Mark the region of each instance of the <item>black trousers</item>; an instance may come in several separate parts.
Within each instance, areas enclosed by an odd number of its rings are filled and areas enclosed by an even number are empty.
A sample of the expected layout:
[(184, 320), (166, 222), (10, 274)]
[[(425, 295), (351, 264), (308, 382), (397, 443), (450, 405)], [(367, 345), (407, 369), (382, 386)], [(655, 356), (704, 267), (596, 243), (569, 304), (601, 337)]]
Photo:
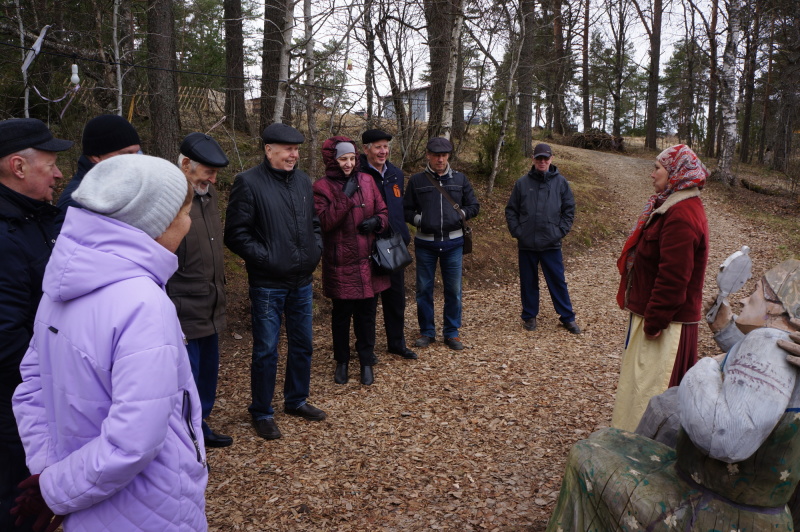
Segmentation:
[(354, 300), (332, 299), (332, 306), (331, 323), (334, 357), (337, 363), (348, 363), (350, 358), (350, 330), (351, 320), (356, 338), (356, 350), (359, 357), (359, 361), (362, 366), (372, 366), (377, 362), (374, 354), (376, 322), (377, 296), (371, 298)]
[(404, 269), (402, 269), (390, 275), (391, 283), (389, 288), (380, 294), (382, 303), (384, 323), (387, 341), (387, 350), (400, 351), (407, 347), (404, 332), (405, 294)]

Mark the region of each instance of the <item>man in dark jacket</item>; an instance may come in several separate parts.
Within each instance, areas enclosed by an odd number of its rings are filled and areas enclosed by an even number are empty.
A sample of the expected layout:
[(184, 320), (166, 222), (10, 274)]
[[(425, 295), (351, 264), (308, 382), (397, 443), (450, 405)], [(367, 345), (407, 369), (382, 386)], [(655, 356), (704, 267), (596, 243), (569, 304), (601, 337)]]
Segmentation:
[[(372, 129), (362, 133), (363, 153), (360, 157), (360, 169), (373, 177), (387, 206), (391, 230), (387, 229), (381, 236), (388, 237), (392, 231), (401, 235), (406, 245), (410, 244), (410, 234), (404, 219), (403, 204), (404, 176), (401, 170), (388, 161), (392, 135), (382, 130)], [(405, 299), (404, 269), (400, 270), (390, 275), (391, 284), (389, 289), (381, 292), (381, 296), (388, 351), (407, 359), (417, 359), (417, 354), (407, 347), (404, 331)]]
[(533, 165), (530, 171), (516, 182), (505, 210), (508, 227), (511, 234), (518, 242), (518, 247), (523, 327), (530, 332), (537, 328), (536, 320), (539, 310), (539, 288), (538, 265), (540, 264), (556, 311), (559, 315), (561, 323), (570, 333), (580, 334), (565, 281), (561, 242), (570, 230), (574, 219), (575, 201), (567, 180), (560, 174), (556, 166), (552, 164), (552, 151), (549, 145), (541, 143), (534, 148)]
[[(440, 136), (429, 140), (426, 147), (427, 166), (425, 171), (414, 175), (410, 178), (404, 198), (405, 220), (418, 228), (414, 240), (416, 259), (416, 299), (420, 336), (414, 344), (419, 347), (426, 347), (435, 341), (433, 290), (436, 263), (440, 263), (441, 274), (444, 291), (443, 336), (445, 344), (453, 350), (464, 349), (459, 334), (462, 312), (462, 263), (464, 238), (462, 216), (467, 220), (478, 215), (479, 205), (470, 182), (464, 174), (453, 170), (448, 163), (453, 147), (450, 141)], [(455, 206), (440, 192), (436, 184), (446, 191)]]
[(201, 401), (203, 434), (206, 447), (228, 447), (234, 440), (229, 436), (213, 432), (204, 420), (210, 415), (216, 396), (219, 362), (219, 332), (226, 327), (226, 305), (223, 244), (223, 232), (218, 207), (218, 195), (214, 186), (219, 168), (228, 166), (229, 160), (217, 142), (210, 136), (200, 133), (191, 133), (182, 141), (178, 164), (195, 191), (191, 209), (191, 228), (176, 252), (179, 264), (178, 269), (165, 287), (169, 296), (175, 304), (183, 332), (188, 342), (186, 346), (193, 375)]
[(35, 119), (13, 119), (0, 122), (0, 254), (3, 258), (0, 270), (0, 530), (30, 530), (32, 523), (26, 523), (22, 528), (13, 528), (14, 518), (9, 512), (17, 495), (17, 484), (31, 475), (26, 467), (25, 456), (11, 405), (11, 398), (16, 387), (21, 381), (19, 366), (31, 340), (35, 313), (42, 294), (42, 277), (58, 233), (56, 218), (59, 212), (52, 204), (53, 187), (62, 176), (56, 164), (57, 152), (69, 149), (73, 142), (54, 138), (44, 123)]
[(251, 371), (252, 403), (249, 408), (256, 431), (263, 439), (278, 439), (281, 434), (273, 418), (274, 411), (272, 405), (277, 368), (278, 348), (282, 315), (286, 318), (287, 357), (284, 390), (284, 412), (313, 421), (325, 420), (326, 414), (308, 403), (312, 352), (312, 274), (321, 258), (322, 244), (320, 224), (314, 210), (312, 186), (308, 175), (295, 167), (304, 138), (299, 131), (285, 124), (276, 123), (267, 127), (262, 134), (266, 158), (261, 164), (236, 176), (230, 195), (226, 217), (224, 243), (235, 253), (244, 259), (249, 281), (252, 313), (253, 347)]
[(60, 195), (58, 199), (57, 206), (62, 212), (59, 218), (59, 227), (63, 222), (68, 206), (82, 207), (72, 199), (72, 193), (77, 189), (86, 173), (99, 162), (117, 155), (140, 153), (140, 138), (134, 127), (123, 117), (115, 115), (100, 115), (88, 121), (84, 128), (82, 136), (82, 154), (78, 160), (78, 169)]

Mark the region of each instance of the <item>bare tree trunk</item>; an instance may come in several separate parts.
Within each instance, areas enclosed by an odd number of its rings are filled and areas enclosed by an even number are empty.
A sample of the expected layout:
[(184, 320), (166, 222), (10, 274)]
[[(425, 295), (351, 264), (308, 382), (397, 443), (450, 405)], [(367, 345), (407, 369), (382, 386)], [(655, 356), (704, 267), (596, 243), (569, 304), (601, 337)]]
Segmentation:
[(766, 78), (766, 82), (764, 88), (763, 103), (761, 119), (761, 127), (759, 139), (758, 163), (764, 164), (765, 149), (766, 141), (766, 127), (769, 111), (769, 104), (772, 86), (773, 60), (774, 39), (775, 29), (775, 23), (774, 18), (770, 18), (770, 36), (768, 49), (768, 64)]
[(285, 16), (281, 38), (281, 45), (278, 67), (279, 81), (277, 85), (277, 90), (275, 98), (275, 108), (273, 111), (272, 123), (281, 123), (285, 114), (285, 108), (287, 101), (290, 55), (292, 35), (294, 20), (292, 8), (293, 8), (293, 0), (285, 0)]
[(452, 125), (451, 138), (459, 139), (463, 138), (465, 130), (464, 111), (464, 93), (463, 89), (464, 79), (463, 35), (463, 16), (462, 18), (462, 29), (457, 47), (456, 75), (455, 80), (453, 102), (453, 121)]
[(553, 131), (558, 134), (562, 135), (566, 135), (566, 108), (564, 90), (564, 79), (566, 71), (566, 54), (564, 48), (563, 23), (562, 16), (562, 0), (552, 0), (553, 8), (553, 30), (554, 56), (556, 61), (553, 88), (551, 95), (551, 99), (553, 123)]
[(583, 37), (582, 60), (582, 93), (583, 115), (583, 126), (585, 132), (591, 129), (592, 122), (590, 108), (589, 58), (590, 26), (590, 0), (584, 0), (584, 26)]
[[(386, 61), (386, 71), (391, 91), (393, 109), (396, 118), (401, 139), (401, 147), (404, 155), (408, 145), (410, 130), (410, 121), (403, 97), (402, 76), (395, 68), (395, 63)], [(375, 30), (377, 38), (385, 57), (394, 57), (389, 47), (386, 31), (387, 19), (383, 18), (375, 27)], [(399, 69), (402, 64), (402, 58), (397, 58), (397, 65)]]
[[(259, 122), (259, 131), (272, 123), (275, 112), (280, 75), (281, 54), (283, 49), (283, 33), (286, 17), (287, 5), (285, 0), (265, 0), (264, 26), (262, 62), (261, 99)], [(281, 105), (278, 109), (283, 109)]]
[(756, 0), (754, 9), (752, 25), (749, 29), (747, 39), (747, 44), (745, 60), (746, 64), (746, 70), (744, 90), (744, 111), (742, 119), (742, 131), (740, 147), (740, 161), (744, 163), (748, 162), (750, 158), (750, 142), (755, 80), (756, 60), (760, 35), (760, 12), (761, 2)]
[(721, 71), (721, 99), (723, 139), (717, 168), (715, 169), (716, 178), (729, 185), (736, 185), (736, 177), (732, 171), (732, 165), (737, 135), (736, 96), (736, 67), (737, 45), (739, 38), (740, 10), (741, 10), (740, 0), (728, 0), (728, 32)]
[(663, 0), (653, 0), (653, 6), (652, 23), (650, 39), (650, 64), (649, 69), (647, 97), (647, 121), (645, 145), (649, 148), (656, 149), (658, 117), (659, 75), (661, 48), (661, 35)]
[(120, 60), (118, 28), (120, 0), (114, 0), (113, 10), (112, 31), (112, 40), (116, 73), (117, 95), (117, 101), (116, 114), (122, 117), (123, 93), (122, 74)]
[(248, 135), (250, 134), (250, 125), (246, 115), (244, 75), (244, 54), (243, 17), (241, 0), (224, 0), (223, 6), (224, 12), (226, 67), (225, 113), (233, 129), (240, 131)]
[(375, 126), (374, 111), (374, 89), (375, 63), (376, 59), (375, 55), (375, 35), (372, 22), (371, 12), (373, 0), (365, 0), (364, 5), (364, 19), (365, 43), (367, 51), (367, 62), (365, 70), (366, 102), (366, 129), (370, 129)]
[(446, 84), (450, 70), (451, 42), (455, 12), (454, 1), (460, 6), (462, 0), (424, 0), (424, 6), (427, 29), (430, 63), (430, 74), (431, 80), (428, 92), (428, 102), (430, 111), (428, 118), (428, 136), (433, 137), (442, 135), (443, 119), (443, 110)]
[(533, 103), (535, 55), (535, 0), (521, 0), (520, 11), (522, 37), (521, 52), (518, 67), (516, 72), (518, 97), (516, 123), (516, 137), (521, 146), (526, 157), (532, 157), (533, 153), (531, 128), (533, 109)]
[(507, 98), (503, 110), (503, 114), (501, 120), (497, 143), (494, 150), (493, 159), (492, 170), (488, 180), (487, 194), (491, 196), (497, 175), (500, 161), (500, 153), (505, 141), (505, 138), (508, 127), (508, 121), (509, 111), (512, 101), (513, 81), (515, 77), (515, 73), (519, 60), (519, 50), (517, 51), (516, 58), (514, 58), (514, 51), (512, 48), (511, 53), (511, 62), (506, 91)]
[(711, 7), (712, 11), (711, 16), (711, 24), (708, 30), (709, 46), (710, 51), (709, 60), (708, 111), (708, 120), (706, 134), (706, 138), (705, 157), (713, 157), (715, 154), (716, 124), (717, 110), (717, 97), (719, 82), (717, 66), (718, 61), (717, 52), (716, 30), (718, 17), (718, 0), (712, 0)]
[(450, 44), (448, 52), (448, 67), (442, 106), (441, 135), (445, 138), (450, 138), (453, 125), (453, 106), (455, 87), (456, 73), (458, 61), (458, 44), (460, 40), (461, 31), (463, 20), (462, 0), (454, 0), (452, 6), (454, 10), (451, 32), (449, 40)]
[(147, 15), (148, 32), (147, 36), (148, 62), (148, 74), (150, 97), (149, 105), (153, 143), (148, 151), (153, 155), (172, 161), (177, 160), (181, 138), (180, 133), (181, 128), (180, 121), (178, 95), (178, 87), (175, 73), (176, 65), (176, 53), (175, 48), (173, 2), (169, 0), (148, 0)]
[[(24, 36), (25, 34), (20, 4), (19, 0), (15, 0), (15, 3), (18, 21), (21, 52), (21, 61), (24, 62), (26, 58), (27, 52), (25, 48), (25, 40)], [(24, 104), (23, 112), (25, 118), (29, 118), (29, 98), (30, 90), (28, 86), (27, 70), (22, 70), (22, 77), (24, 89)]]
[(308, 172), (313, 179), (317, 179), (321, 174), (318, 163), (319, 159), (317, 155), (319, 151), (318, 132), (316, 113), (316, 104), (315, 71), (316, 61), (314, 55), (313, 22), (312, 0), (304, 0), (303, 4), (304, 10), (304, 38), (306, 43), (305, 50), (305, 61), (304, 68), (306, 72), (306, 113), (308, 125), (310, 156), (308, 166)]

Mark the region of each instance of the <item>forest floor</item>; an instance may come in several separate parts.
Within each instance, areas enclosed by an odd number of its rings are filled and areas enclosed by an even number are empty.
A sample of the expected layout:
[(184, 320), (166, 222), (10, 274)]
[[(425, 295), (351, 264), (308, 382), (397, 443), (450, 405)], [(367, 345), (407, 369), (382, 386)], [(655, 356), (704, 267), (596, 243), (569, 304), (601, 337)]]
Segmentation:
[[(581, 209), (591, 208), (605, 234), (586, 243), (567, 240), (565, 263), (571, 296), (583, 334), (574, 337), (562, 328), (544, 289), (538, 330), (528, 333), (521, 327), (515, 244), (505, 230), (503, 210), (512, 182), (497, 187), (491, 199), (482, 198), (482, 212), (476, 224), (476, 252), (466, 257), (462, 338), (467, 348), (459, 353), (449, 350), (440, 341), (418, 351), (420, 360), (404, 360), (385, 352), (385, 336), (379, 324), (375, 385), (359, 385), (357, 363), (348, 385), (334, 385), (327, 300), (315, 294), (314, 356), (310, 402), (328, 412), (328, 420), (316, 424), (282, 414), (282, 361), (274, 403), (283, 439), (268, 442), (255, 435), (248, 415), (251, 338), (245, 275), (240, 260), (229, 261), (229, 324), (223, 339), (219, 394), (209, 425), (236, 440), (231, 448), (207, 450), (211, 469), (207, 493), (207, 512), (210, 530), (460, 530), (543, 531), (558, 494), (566, 455), (575, 441), (610, 423), (627, 315), (614, 305), (619, 276), (614, 265), (627, 233), (653, 189), (649, 177), (654, 160), (555, 146), (556, 162), (569, 180), (571, 171), (589, 177), (573, 187), (582, 188), (576, 227), (581, 227)], [(758, 195), (746, 190), (709, 185), (702, 194), (709, 220), (711, 248), (705, 295), (715, 294), (717, 266), (731, 253), (748, 244), (754, 263), (754, 279), (780, 260), (800, 254), (797, 203)], [(407, 270), (406, 335), (410, 345), (417, 336), (412, 267)], [(709, 333), (701, 327), (700, 354), (717, 354)], [(436, 308), (441, 313), (441, 296), (438, 285)], [(752, 280), (738, 296), (752, 290)], [(771, 221), (758, 221), (767, 213)]]

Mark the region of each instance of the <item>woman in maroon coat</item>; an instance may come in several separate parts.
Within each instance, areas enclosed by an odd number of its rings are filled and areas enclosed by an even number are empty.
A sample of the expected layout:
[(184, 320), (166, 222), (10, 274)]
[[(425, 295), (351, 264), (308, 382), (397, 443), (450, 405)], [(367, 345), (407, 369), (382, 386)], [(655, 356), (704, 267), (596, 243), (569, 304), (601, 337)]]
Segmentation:
[(360, 383), (370, 386), (374, 380), (372, 367), (376, 361), (374, 350), (375, 340), (377, 295), (390, 286), (389, 275), (376, 275), (372, 267), (371, 255), (375, 238), (388, 224), (387, 208), (372, 177), (359, 171), (355, 145), (349, 138), (338, 136), (325, 140), (322, 149), (326, 175), (313, 184), (315, 210), (320, 221), (323, 238), (323, 292), (333, 303), (331, 322), (334, 356), (336, 363), (334, 379), (339, 385), (348, 382), (348, 366), (350, 355), (350, 325), (352, 320), (361, 370)]
[(665, 149), (656, 159), (655, 168), (651, 176), (655, 192), (649, 199), (622, 251), (618, 263), (621, 279), (617, 299), (619, 306), (631, 313), (612, 420), (612, 427), (633, 431), (637, 426), (650, 398), (663, 392), (670, 386), (677, 386), (685, 373), (697, 360), (697, 326), (701, 318), (702, 292), (708, 254), (708, 225), (700, 194), (709, 172), (692, 150), (683, 144)]

